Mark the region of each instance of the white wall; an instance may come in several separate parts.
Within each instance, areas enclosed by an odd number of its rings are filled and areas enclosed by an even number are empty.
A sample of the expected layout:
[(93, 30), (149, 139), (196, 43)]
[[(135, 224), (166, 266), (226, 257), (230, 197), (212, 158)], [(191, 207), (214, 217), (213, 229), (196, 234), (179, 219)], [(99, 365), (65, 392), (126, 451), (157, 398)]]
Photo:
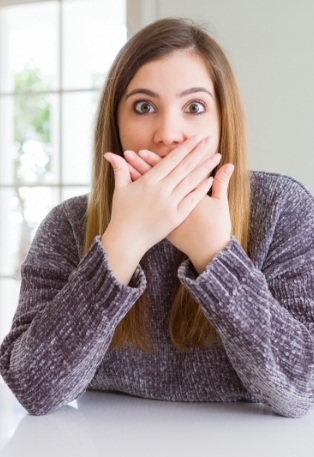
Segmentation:
[(247, 122), (251, 168), (278, 172), (290, 175), (302, 181), (314, 194), (314, 1), (307, 0), (155, 0), (154, 5), (156, 18), (171, 16), (189, 17), (207, 25), (208, 30), (224, 48), (234, 68), (242, 96)]

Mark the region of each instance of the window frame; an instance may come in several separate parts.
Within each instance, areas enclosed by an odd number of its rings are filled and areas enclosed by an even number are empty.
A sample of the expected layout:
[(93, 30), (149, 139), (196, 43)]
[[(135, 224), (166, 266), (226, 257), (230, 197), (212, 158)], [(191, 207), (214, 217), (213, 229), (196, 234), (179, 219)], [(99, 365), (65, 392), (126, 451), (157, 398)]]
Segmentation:
[[(70, 182), (65, 182), (62, 178), (64, 174), (62, 168), (63, 166), (61, 158), (63, 153), (63, 139), (62, 135), (63, 117), (63, 103), (64, 95), (74, 93), (86, 93), (99, 92), (101, 88), (94, 88), (90, 87), (82, 88), (64, 88), (62, 78), (63, 65), (62, 61), (63, 55), (63, 29), (61, 25), (63, 23), (62, 10), (62, 5), (63, 1), (79, 2), (81, 0), (0, 0), (0, 10), (5, 7), (13, 7), (18, 5), (40, 3), (57, 3), (59, 13), (58, 22), (58, 47), (58, 61), (57, 89), (53, 89), (45, 91), (18, 91), (19, 96), (46, 94), (58, 97), (58, 107), (57, 111), (59, 132), (57, 148), (60, 159), (58, 161), (58, 179), (54, 182), (42, 184), (42, 187), (48, 187), (55, 190), (58, 194), (57, 200), (60, 202), (64, 200), (63, 196), (65, 188), (71, 188), (87, 187), (90, 183)], [(146, 24), (155, 20), (157, 16), (157, 0), (126, 0), (126, 22), (129, 38), (139, 29)], [(19, 287), (20, 277), (15, 274), (7, 274), (3, 271), (0, 271), (0, 289), (3, 281), (10, 280), (14, 281), (12, 288)], [(8, 318), (7, 314), (12, 314), (11, 303), (3, 303), (3, 316), (5, 320)], [(15, 182), (0, 182), (0, 190), (10, 189), (14, 189)], [(0, 93), (0, 101), (7, 97), (14, 97), (16, 92), (2, 90)], [(40, 184), (25, 183), (25, 187), (40, 187)], [(3, 152), (0, 145), (0, 165)], [(0, 236), (2, 231), (0, 226)], [(0, 308), (0, 316), (2, 314)]]

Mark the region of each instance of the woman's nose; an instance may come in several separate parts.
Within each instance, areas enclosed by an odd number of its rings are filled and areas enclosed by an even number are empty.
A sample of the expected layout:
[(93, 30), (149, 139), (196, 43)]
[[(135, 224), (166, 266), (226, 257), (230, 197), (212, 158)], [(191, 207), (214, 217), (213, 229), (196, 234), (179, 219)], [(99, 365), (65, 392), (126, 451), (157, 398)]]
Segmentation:
[(154, 136), (153, 140), (156, 144), (169, 146), (179, 144), (189, 137), (186, 132), (179, 117), (175, 115), (170, 113), (170, 114), (159, 117), (156, 121)]

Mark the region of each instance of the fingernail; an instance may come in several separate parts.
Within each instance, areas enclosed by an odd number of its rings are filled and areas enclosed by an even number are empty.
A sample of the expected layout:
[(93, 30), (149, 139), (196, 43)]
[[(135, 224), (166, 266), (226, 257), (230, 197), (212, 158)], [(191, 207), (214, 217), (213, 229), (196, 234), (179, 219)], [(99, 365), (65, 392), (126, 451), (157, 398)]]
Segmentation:
[(231, 175), (233, 173), (234, 169), (234, 165), (232, 164), (227, 164), (224, 168), (224, 173), (228, 175)]
[(140, 157), (144, 157), (144, 158), (148, 157), (149, 154), (147, 150), (140, 150), (138, 153)]
[(125, 150), (123, 154), (126, 156), (130, 157), (128, 158), (133, 158), (134, 156), (134, 152), (130, 150)]

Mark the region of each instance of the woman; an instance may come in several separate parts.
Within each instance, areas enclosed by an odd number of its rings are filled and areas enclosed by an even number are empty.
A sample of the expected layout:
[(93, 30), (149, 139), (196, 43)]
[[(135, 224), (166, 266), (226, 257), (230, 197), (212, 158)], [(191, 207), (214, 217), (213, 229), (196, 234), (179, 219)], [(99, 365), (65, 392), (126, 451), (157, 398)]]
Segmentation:
[(87, 389), (120, 391), (147, 398), (181, 401), (240, 401), (263, 402), (282, 415), (294, 417), (303, 415), (313, 405), (314, 387), (314, 234), (314, 200), (302, 186), (290, 178), (262, 172), (249, 174), (247, 169), (243, 115), (236, 85), (229, 65), (221, 49), (204, 31), (183, 20), (163, 19), (143, 29), (124, 46), (112, 66), (100, 103), (96, 126), (92, 189), (89, 197), (78, 197), (65, 202), (52, 210), (40, 227), (22, 269), (22, 282), (19, 304), (11, 330), (1, 346), (1, 374), (24, 407), (32, 414), (45, 414), (71, 401)]

